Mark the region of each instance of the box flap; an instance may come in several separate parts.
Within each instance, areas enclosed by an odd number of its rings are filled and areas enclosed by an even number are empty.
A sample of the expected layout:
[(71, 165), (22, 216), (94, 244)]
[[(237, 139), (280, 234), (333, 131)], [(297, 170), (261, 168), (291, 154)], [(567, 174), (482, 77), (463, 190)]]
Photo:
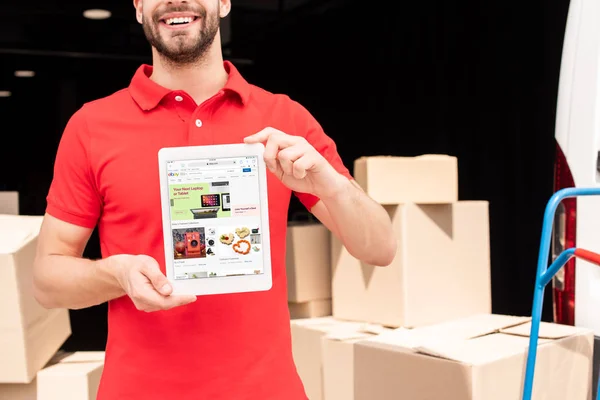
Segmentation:
[[(516, 317), (516, 319), (505, 319), (512, 325), (484, 334), (463, 339), (453, 336), (435, 340), (431, 336), (421, 341), (411, 343), (412, 351), (431, 356), (450, 360), (472, 365), (477, 365), (489, 363), (525, 352), (529, 343), (531, 324), (530, 318), (522, 318)], [(590, 329), (542, 322), (540, 326), (538, 345), (549, 343), (567, 337), (584, 334), (593, 334)], [(489, 328), (494, 325), (487, 320)], [(513, 322), (524, 321), (514, 326)]]
[(37, 377), (42, 380), (49, 379), (54, 379), (59, 376), (64, 377), (83, 377), (102, 369), (104, 365), (104, 352), (100, 351), (82, 351), (78, 352), (72, 353), (54, 364), (45, 368), (38, 372)]
[(101, 351), (79, 351), (68, 355), (60, 360), (59, 363), (87, 363), (100, 362), (104, 362), (105, 358), (105, 352)]
[(371, 344), (382, 346), (388, 348), (400, 350), (400, 349), (411, 350), (418, 347), (424, 339), (420, 336), (415, 334), (412, 330), (404, 328), (400, 328), (387, 332), (385, 332), (370, 339), (367, 341)]
[(435, 353), (433, 344), (442, 343), (452, 343), (483, 336), (498, 332), (502, 329), (519, 325), (530, 321), (531, 317), (522, 317), (491, 314), (479, 314), (476, 315), (443, 323), (411, 329), (398, 329), (383, 333), (368, 340), (369, 344), (377, 345), (389, 348), (396, 348), (396, 350), (424, 351), (423, 349), (429, 348), (431, 352)]
[(342, 327), (335, 331), (329, 332), (326, 336), (327, 339), (337, 341), (342, 341), (360, 339), (366, 339), (392, 330), (391, 328), (387, 328), (379, 325), (373, 324), (363, 324), (365, 325), (358, 326)]
[(360, 329), (362, 332), (369, 333), (375, 335), (377, 335), (394, 330), (393, 328), (390, 328), (376, 324), (368, 324), (368, 323), (363, 325)]
[(324, 316), (326, 317), (304, 318), (290, 320), (292, 325), (301, 326), (312, 326), (331, 325), (336, 323), (336, 321), (333, 317), (329, 316)]
[(374, 335), (368, 333), (356, 331), (348, 330), (350, 331), (342, 330), (338, 331), (329, 333), (324, 338), (335, 341), (345, 341), (358, 339), (369, 338)]
[(42, 216), (30, 216), (14, 215), (0, 214), (0, 254), (13, 254), (38, 235), (43, 218)]
[(458, 339), (463, 340), (498, 332), (502, 329), (520, 325), (531, 320), (531, 317), (524, 317), (493, 314), (477, 314), (467, 317), (453, 320), (442, 323), (414, 329), (411, 330), (414, 334), (427, 339), (438, 341), (439, 337), (445, 341)]
[[(519, 354), (523, 354), (526, 350), (528, 345), (528, 338), (521, 336), (509, 335), (501, 333), (497, 333), (466, 340), (461, 340), (446, 342), (429, 343), (414, 349), (418, 353), (471, 365), (480, 365), (490, 363)], [(548, 339), (539, 339), (538, 344), (539, 345), (553, 341)]]
[(303, 328), (310, 330), (329, 333), (340, 331), (357, 331), (364, 324), (358, 322), (337, 320), (330, 316), (325, 317), (321, 317), (291, 320), (292, 327)]
[[(540, 338), (556, 340), (579, 334), (585, 334), (591, 332), (591, 330), (584, 328), (564, 325), (542, 322), (540, 326), (538, 337)], [(531, 322), (529, 322), (524, 324), (508, 328), (502, 329), (502, 333), (526, 337), (530, 337)]]

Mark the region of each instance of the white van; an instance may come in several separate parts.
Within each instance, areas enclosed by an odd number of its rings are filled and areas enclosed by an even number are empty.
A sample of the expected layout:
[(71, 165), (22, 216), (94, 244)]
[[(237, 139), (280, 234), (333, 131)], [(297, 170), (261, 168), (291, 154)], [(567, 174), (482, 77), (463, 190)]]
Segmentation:
[[(600, 187), (600, 0), (571, 0), (564, 39), (558, 95), (555, 137), (557, 146), (557, 154), (555, 166), (555, 191), (567, 187)], [(555, 322), (585, 327), (593, 329), (596, 335), (594, 357), (594, 389), (597, 383), (600, 354), (600, 267), (579, 259), (573, 259), (558, 273), (553, 281), (553, 301)], [(600, 253), (600, 196), (585, 196), (563, 201), (556, 214), (553, 236), (553, 256), (558, 255), (563, 249), (575, 246)]]

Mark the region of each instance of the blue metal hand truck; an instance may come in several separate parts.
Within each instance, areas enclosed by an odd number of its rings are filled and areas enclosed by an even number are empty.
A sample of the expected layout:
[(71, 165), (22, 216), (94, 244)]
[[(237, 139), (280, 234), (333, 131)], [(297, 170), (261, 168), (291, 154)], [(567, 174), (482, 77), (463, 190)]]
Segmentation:
[[(541, 320), (544, 290), (546, 286), (556, 274), (573, 256), (600, 265), (600, 255), (580, 248), (569, 248), (564, 250), (553, 262), (548, 268), (548, 263), (554, 219), (557, 207), (564, 199), (579, 196), (591, 196), (600, 195), (600, 188), (568, 188), (555, 192), (547, 204), (544, 216), (537, 270), (532, 311), (532, 319), (524, 385), (522, 400), (531, 400), (532, 396), (534, 374), (537, 352), (539, 331)], [(597, 399), (600, 399), (600, 378), (597, 389)]]

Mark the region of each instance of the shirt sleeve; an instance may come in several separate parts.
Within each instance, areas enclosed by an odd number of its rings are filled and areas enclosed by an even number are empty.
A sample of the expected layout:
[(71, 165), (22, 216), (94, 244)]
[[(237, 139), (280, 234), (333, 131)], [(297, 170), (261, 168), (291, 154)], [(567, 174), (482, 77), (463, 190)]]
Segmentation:
[(90, 137), (83, 109), (79, 109), (71, 118), (67, 124), (60, 140), (55, 159), (53, 178), (48, 192), (46, 212), (51, 215), (66, 222), (89, 228), (94, 228), (100, 216), (102, 207), (102, 201), (96, 186), (90, 156)]
[[(339, 154), (335, 143), (324, 131), (316, 119), (302, 106), (298, 103), (294, 102), (296, 109), (295, 121), (296, 123), (297, 134), (304, 136), (309, 143), (331, 164), (336, 171), (351, 180), (353, 179), (348, 169), (344, 164)], [(306, 193), (294, 192), (299, 201), (310, 211), (320, 199), (316, 196)]]

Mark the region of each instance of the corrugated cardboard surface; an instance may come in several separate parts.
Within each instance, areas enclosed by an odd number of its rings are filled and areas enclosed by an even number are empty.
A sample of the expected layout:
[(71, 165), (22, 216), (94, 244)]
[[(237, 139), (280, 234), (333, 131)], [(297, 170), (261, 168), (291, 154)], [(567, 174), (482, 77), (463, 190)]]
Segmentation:
[(325, 300), (317, 300), (300, 303), (288, 303), (288, 307), (290, 312), (290, 319), (312, 318), (323, 317), (332, 315), (332, 302), (330, 298)]
[[(358, 342), (355, 347), (355, 391), (357, 400), (388, 400), (400, 398), (419, 400), (442, 398), (449, 400), (520, 400), (525, 369), (526, 351), (529, 341), (529, 318), (505, 316), (478, 315), (444, 325), (385, 333), (373, 338)], [(589, 400), (592, 392), (591, 384), (593, 333), (589, 330), (544, 323), (541, 328), (534, 388), (534, 400)]]
[(37, 238), (43, 217), (0, 215), (0, 361), (0, 383), (27, 383), (32, 381), (37, 373), (53, 356), (71, 333), (71, 328), (68, 310), (62, 309), (47, 310), (37, 303), (33, 295), (33, 265), (37, 244)]
[(467, 316), (491, 311), (490, 251), (488, 203), (484, 201), (463, 201), (452, 204), (430, 205), (407, 204), (396, 206), (385, 206), (390, 214), (398, 241), (397, 256), (389, 267), (368, 266), (350, 255), (337, 238), (332, 235), (332, 282), (333, 316), (339, 319), (369, 322), (392, 327), (413, 327), (432, 324)]
[(357, 342), (373, 337), (386, 331), (386, 328), (379, 326), (364, 326), (359, 329), (355, 330), (340, 331), (329, 333), (322, 338), (323, 386), (324, 400), (352, 400), (355, 398), (354, 393), (354, 347)]
[(286, 250), (286, 269), (288, 285), (288, 302), (301, 303), (316, 300), (326, 300), (331, 298), (330, 233), (326, 227), (319, 223), (290, 223), (287, 233)]
[(456, 157), (445, 155), (424, 155), (415, 157), (375, 156), (358, 158), (355, 162), (353, 174), (358, 184), (364, 189), (366, 193), (379, 203), (393, 205), (406, 203), (431, 204), (451, 203), (458, 201), (458, 165)]
[(38, 384), (38, 400), (95, 400), (99, 386), (104, 367), (104, 352), (76, 352), (63, 359), (59, 362), (40, 371), (37, 378)]
[(359, 323), (339, 321), (329, 317), (321, 318), (291, 320), (292, 345), (292, 350), (295, 364), (299, 375), (303, 383), (307, 395), (310, 400), (323, 400), (324, 385), (323, 380), (323, 352), (322, 339), (325, 335), (337, 332), (346, 332), (360, 329), (363, 324)]
[[(33, 379), (33, 381), (29, 383), (0, 383), (0, 400), (38, 400), (37, 393), (37, 379)], [(59, 351), (53, 355), (53, 356), (44, 368), (46, 368), (53, 365), (69, 355), (70, 354), (63, 351)]]
[(37, 381), (35, 380), (30, 383), (24, 384), (0, 384), (0, 400), (37, 400)]

